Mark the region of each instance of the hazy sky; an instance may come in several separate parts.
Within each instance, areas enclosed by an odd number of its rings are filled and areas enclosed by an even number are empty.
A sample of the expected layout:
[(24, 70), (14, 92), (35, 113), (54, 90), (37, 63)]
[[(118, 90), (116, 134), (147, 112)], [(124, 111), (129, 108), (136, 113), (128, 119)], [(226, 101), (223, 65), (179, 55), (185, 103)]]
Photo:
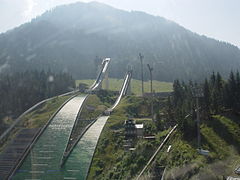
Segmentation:
[[(138, 10), (146, 12), (150, 14), (161, 16), (174, 21), (192, 31), (220, 40), (229, 42), (240, 47), (240, 0), (97, 0), (99, 1), (120, 9), (131, 10)], [(61, 4), (76, 2), (78, 0), (0, 0), (0, 32), (4, 32), (25, 22), (49, 9)], [(82, 2), (89, 2), (89, 0), (82, 0)]]

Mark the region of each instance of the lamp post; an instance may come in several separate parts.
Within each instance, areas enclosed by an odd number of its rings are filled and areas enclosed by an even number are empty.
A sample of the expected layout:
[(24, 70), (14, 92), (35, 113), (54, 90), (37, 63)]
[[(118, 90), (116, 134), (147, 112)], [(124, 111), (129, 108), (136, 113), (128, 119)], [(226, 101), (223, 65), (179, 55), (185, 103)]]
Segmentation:
[(152, 80), (152, 74), (153, 68), (149, 66), (151, 65), (147, 64), (150, 74), (150, 84), (151, 98), (151, 109), (152, 121), (154, 117), (153, 116), (153, 93)]
[(152, 74), (153, 68), (149, 66), (151, 65), (147, 64), (150, 74), (150, 91), (152, 96), (153, 94), (152, 81)]
[(141, 64), (141, 73), (142, 87), (142, 97), (144, 94), (144, 90), (143, 77), (143, 60), (144, 56), (140, 53), (139, 52), (139, 56)]
[(201, 88), (199, 87), (194, 87), (193, 90), (193, 95), (196, 99), (197, 113), (197, 137), (198, 149), (201, 150), (201, 142), (200, 127), (200, 119), (199, 104), (199, 98), (203, 97), (203, 93)]

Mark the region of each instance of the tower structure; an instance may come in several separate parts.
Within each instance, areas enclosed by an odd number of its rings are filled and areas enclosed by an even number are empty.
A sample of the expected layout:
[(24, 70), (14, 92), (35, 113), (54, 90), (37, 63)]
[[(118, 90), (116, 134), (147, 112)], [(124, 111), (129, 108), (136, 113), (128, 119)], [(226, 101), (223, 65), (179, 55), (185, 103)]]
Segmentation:
[(141, 64), (141, 73), (142, 87), (142, 97), (144, 94), (144, 89), (143, 76), (143, 60), (144, 56), (140, 53), (139, 52), (139, 56)]

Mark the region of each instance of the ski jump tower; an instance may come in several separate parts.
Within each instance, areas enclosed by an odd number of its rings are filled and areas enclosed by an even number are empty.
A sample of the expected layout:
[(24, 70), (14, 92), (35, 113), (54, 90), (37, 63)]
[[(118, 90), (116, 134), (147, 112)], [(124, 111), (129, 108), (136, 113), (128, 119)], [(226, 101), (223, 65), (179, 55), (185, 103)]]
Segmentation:
[[(108, 67), (111, 59), (110, 58), (106, 58), (102, 60), (102, 62), (99, 67), (101, 67), (98, 69), (100, 69), (98, 73), (98, 75), (95, 82), (93, 84), (89, 89), (88, 91), (93, 91), (98, 90), (102, 88), (102, 82), (105, 77), (107, 72), (108, 72)], [(97, 63), (96, 65), (98, 65)], [(96, 69), (97, 71), (97, 68)]]
[[(129, 79), (127, 90), (126, 95), (131, 95), (131, 77), (130, 80)], [(132, 78), (133, 67), (132, 66), (128, 66), (128, 72)]]

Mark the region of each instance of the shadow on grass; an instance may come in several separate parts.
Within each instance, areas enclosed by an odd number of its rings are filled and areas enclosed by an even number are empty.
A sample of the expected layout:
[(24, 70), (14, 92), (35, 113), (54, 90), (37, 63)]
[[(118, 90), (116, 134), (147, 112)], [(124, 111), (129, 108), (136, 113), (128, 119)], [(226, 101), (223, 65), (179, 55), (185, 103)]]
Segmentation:
[[(237, 138), (236, 135), (230, 132), (229, 133), (229, 128), (218, 119), (219, 118), (214, 117), (209, 121), (205, 122), (208, 126), (212, 128), (218, 136), (225, 140), (226, 143), (230, 145), (234, 145), (236, 149), (238, 152), (239, 154), (240, 152), (240, 139)], [(229, 118), (224, 116), (223, 116), (225, 118)]]

